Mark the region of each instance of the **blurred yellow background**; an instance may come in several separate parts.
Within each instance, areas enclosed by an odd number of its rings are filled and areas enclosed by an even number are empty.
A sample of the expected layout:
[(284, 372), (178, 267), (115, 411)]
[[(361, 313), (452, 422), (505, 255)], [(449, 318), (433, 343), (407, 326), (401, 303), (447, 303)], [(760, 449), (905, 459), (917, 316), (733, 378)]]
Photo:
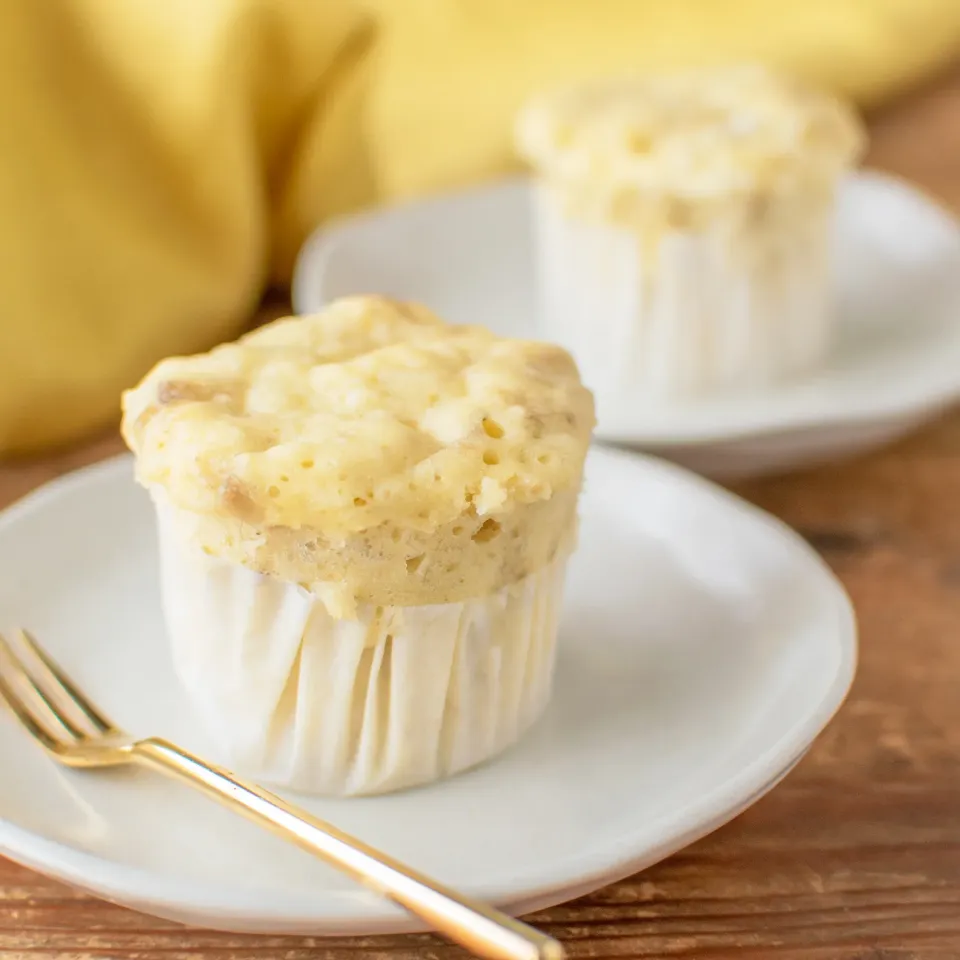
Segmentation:
[(0, 413), (0, 454), (25, 452), (68, 441), (116, 418), (119, 393), (163, 355), (201, 350), (242, 330), (269, 280), (286, 280), (301, 240), (316, 223), (350, 209), (467, 183), (515, 169), (509, 134), (514, 112), (528, 93), (551, 83), (614, 72), (755, 58), (782, 67), (870, 106), (892, 96), (960, 58), (960, 3), (954, 0), (389, 0), (356, 5), (342, 0), (50, 0), (0, 3)]

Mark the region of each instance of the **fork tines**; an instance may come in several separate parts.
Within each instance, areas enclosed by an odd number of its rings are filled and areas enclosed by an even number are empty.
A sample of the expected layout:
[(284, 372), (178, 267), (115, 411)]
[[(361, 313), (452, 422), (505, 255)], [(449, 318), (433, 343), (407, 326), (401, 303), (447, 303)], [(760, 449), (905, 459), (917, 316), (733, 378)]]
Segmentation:
[(100, 736), (114, 729), (112, 725), (75, 686), (64, 672), (39, 646), (26, 630), (16, 630), (13, 643), (0, 634), (0, 694), (20, 721), (47, 749), (55, 751), (65, 737), (79, 742), (91, 736)]

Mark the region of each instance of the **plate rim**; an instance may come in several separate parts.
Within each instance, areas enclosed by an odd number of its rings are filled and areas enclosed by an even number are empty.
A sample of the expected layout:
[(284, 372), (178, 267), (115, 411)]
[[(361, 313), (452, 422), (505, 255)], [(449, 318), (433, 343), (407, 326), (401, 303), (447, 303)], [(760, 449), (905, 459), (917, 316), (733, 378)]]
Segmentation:
[[(939, 379), (920, 377), (913, 381), (911, 390), (899, 393), (870, 393), (860, 405), (839, 409), (830, 405), (815, 411), (778, 411), (765, 401), (791, 386), (756, 392), (749, 416), (727, 416), (725, 420), (695, 419), (677, 421), (665, 431), (597, 427), (595, 438), (612, 444), (637, 445), (669, 453), (669, 449), (777, 438), (823, 428), (856, 428), (897, 419), (914, 422), (931, 418), (960, 401), (960, 361), (955, 376), (946, 371)], [(451, 189), (417, 198), (408, 198), (330, 220), (314, 229), (302, 244), (295, 261), (291, 290), (294, 313), (301, 314), (316, 312), (327, 302), (323, 293), (323, 275), (326, 261), (340, 231), (375, 223), (379, 219), (421, 209), (441, 210), (448, 203), (521, 190), (526, 193), (534, 182), (533, 176), (512, 174), (460, 189)], [(929, 215), (938, 218), (956, 237), (960, 251), (960, 218), (921, 187), (898, 175), (862, 166), (846, 175), (842, 183), (865, 183), (896, 192)], [(960, 329), (955, 337), (937, 345), (939, 354), (947, 342), (960, 360)], [(686, 410), (709, 409), (710, 398), (688, 406)], [(670, 416), (670, 405), (661, 408), (666, 419)]]
[[(725, 781), (697, 799), (680, 819), (668, 813), (619, 838), (613, 851), (608, 846), (591, 853), (587, 863), (576, 869), (576, 877), (560, 882), (535, 881), (529, 872), (498, 888), (479, 884), (466, 892), (515, 912), (547, 908), (636, 873), (708, 834), (740, 814), (779, 782), (799, 761), (843, 704), (857, 670), (857, 619), (850, 599), (838, 578), (814, 549), (784, 522), (734, 494), (682, 468), (653, 457), (595, 446), (590, 454), (628, 469), (653, 471), (715, 500), (724, 509), (735, 510), (787, 544), (799, 562), (806, 564), (831, 600), (837, 622), (832, 638), (840, 656), (816, 706), (794, 723), (787, 733)], [(166, 918), (224, 930), (267, 933), (310, 933), (316, 936), (365, 935), (421, 931), (426, 928), (383, 899), (358, 887), (356, 894), (321, 897), (288, 894), (269, 902), (260, 888), (228, 890), (208, 881), (184, 881), (173, 874), (117, 862), (21, 827), (0, 815), (0, 853), (23, 865), (86, 890), (103, 899)], [(0, 534), (23, 518), (43, 509), (48, 501), (75, 487), (132, 478), (132, 456), (120, 454), (49, 481), (0, 512)], [(666, 840), (653, 845), (642, 842), (642, 836), (662, 827), (669, 828)], [(343, 912), (344, 901), (352, 902), (354, 910)]]

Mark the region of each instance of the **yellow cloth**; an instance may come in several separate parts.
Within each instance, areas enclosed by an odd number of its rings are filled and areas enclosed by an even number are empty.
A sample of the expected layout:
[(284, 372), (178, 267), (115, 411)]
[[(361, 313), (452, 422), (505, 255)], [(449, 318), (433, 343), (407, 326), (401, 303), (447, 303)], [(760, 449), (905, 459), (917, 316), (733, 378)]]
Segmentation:
[(331, 214), (366, 204), (461, 184), (513, 168), (509, 130), (513, 112), (529, 91), (562, 80), (626, 69), (755, 58), (786, 67), (869, 104), (898, 91), (960, 55), (960, 4), (955, 0), (378, 0), (363, 7), (339, 0), (3, 0), (0, 14), (0, 454), (28, 451), (72, 439), (117, 417), (118, 395), (162, 355), (200, 350), (241, 330), (269, 276), (285, 279), (304, 233)]

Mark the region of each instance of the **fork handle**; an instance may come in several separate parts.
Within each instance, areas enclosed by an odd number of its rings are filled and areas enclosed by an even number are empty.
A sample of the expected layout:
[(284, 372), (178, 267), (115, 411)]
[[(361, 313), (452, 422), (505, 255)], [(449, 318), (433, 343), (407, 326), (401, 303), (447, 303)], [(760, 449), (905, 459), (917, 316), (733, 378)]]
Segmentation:
[(187, 783), (343, 871), (374, 890), (399, 904), (437, 930), (477, 955), (495, 960), (562, 960), (565, 952), (557, 941), (491, 907), (459, 895), (279, 797), (212, 764), (207, 763), (165, 740), (153, 738), (134, 743), (131, 755), (136, 761)]

